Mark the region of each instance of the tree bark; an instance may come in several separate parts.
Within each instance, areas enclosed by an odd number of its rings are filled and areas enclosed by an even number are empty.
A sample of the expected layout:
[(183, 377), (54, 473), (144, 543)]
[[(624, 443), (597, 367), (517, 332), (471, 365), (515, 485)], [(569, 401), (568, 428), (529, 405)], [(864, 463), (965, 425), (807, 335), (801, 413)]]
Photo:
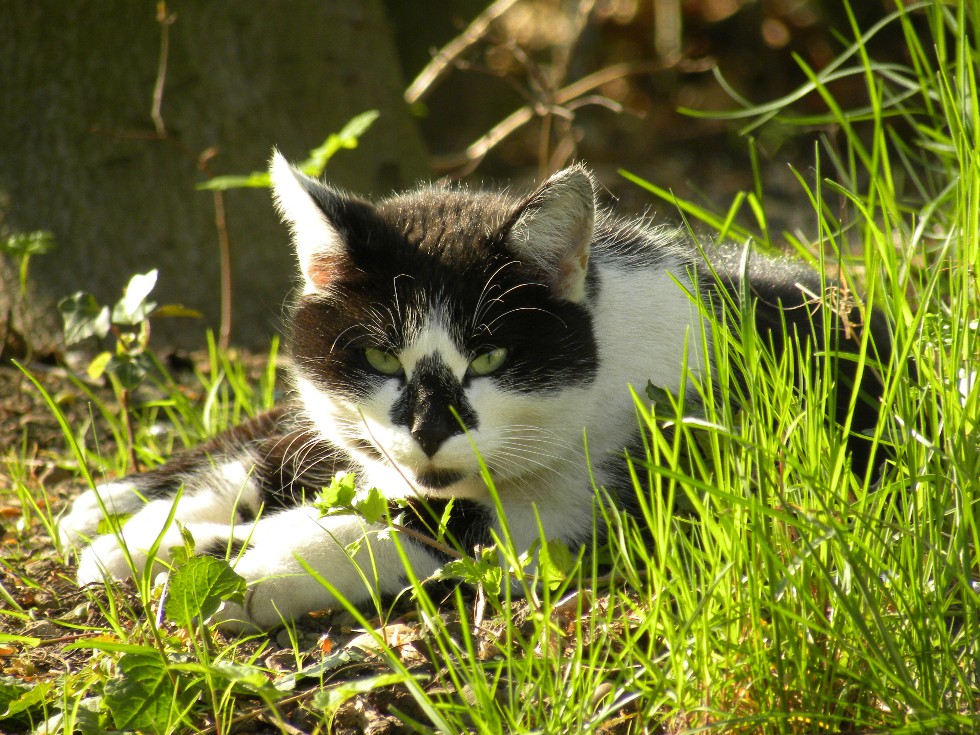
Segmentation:
[[(165, 81), (156, 123), (151, 111), (160, 62), (161, 36), (155, 4), (116, 0), (17, 0), (3, 4), (0, 44), (0, 236), (45, 228), (56, 234), (57, 250), (32, 260), (31, 310), (51, 310), (56, 299), (80, 289), (91, 292), (104, 303), (116, 300), (132, 274), (160, 268), (160, 280), (151, 298), (159, 303), (177, 302), (205, 313), (204, 323), (170, 320), (154, 324), (155, 338), (182, 345), (202, 345), (205, 325), (217, 329), (219, 317), (218, 235), (212, 194), (193, 188), (207, 178), (198, 161), (211, 150), (210, 174), (244, 174), (266, 166), (273, 145), (293, 160), (300, 159), (353, 116), (371, 108), (382, 113), (355, 151), (341, 151), (327, 167), (326, 179), (361, 193), (387, 193), (427, 175), (423, 145), (401, 98), (404, 83), (380, 0), (262, 2), (171, 0), (166, 9), (177, 17), (170, 29)], [(267, 189), (228, 191), (225, 196), (234, 288), (234, 342), (258, 346), (281, 327), (282, 304), (292, 282), (293, 264), (286, 230), (278, 224)], [(5, 282), (0, 285), (8, 295), (15, 285)]]

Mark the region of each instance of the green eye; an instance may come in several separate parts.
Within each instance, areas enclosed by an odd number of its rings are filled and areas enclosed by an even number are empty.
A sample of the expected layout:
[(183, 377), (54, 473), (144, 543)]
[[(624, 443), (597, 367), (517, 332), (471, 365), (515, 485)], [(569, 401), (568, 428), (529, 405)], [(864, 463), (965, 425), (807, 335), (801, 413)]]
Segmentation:
[(508, 350), (505, 348), (498, 348), (482, 354), (473, 359), (469, 366), (469, 372), (473, 375), (482, 376), (490, 374), (496, 371), (505, 363), (508, 356)]
[(376, 371), (385, 375), (397, 375), (401, 373), (403, 369), (401, 364), (397, 357), (390, 353), (374, 348), (366, 348), (364, 351), (365, 358), (370, 366)]

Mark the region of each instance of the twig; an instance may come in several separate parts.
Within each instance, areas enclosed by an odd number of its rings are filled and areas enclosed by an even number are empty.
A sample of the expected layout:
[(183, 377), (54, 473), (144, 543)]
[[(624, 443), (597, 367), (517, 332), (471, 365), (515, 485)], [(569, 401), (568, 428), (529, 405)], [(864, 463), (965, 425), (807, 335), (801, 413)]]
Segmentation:
[(168, 64), (169, 50), (169, 29), (176, 19), (176, 13), (168, 15), (165, 1), (157, 3), (157, 12), (156, 19), (161, 29), (161, 38), (156, 79), (154, 86), (151, 111), (151, 115), (157, 135), (161, 138), (165, 138), (167, 133), (161, 110)]
[(220, 312), (219, 345), (220, 349), (227, 350), (230, 342), (232, 315), (231, 247), (226, 220), (223, 191), (219, 190), (214, 190), (215, 221), (218, 232), (219, 247), (220, 289)]
[(555, 105), (546, 110), (537, 110), (535, 105), (529, 104), (516, 110), (461, 152), (432, 157), (432, 164), (436, 169), (449, 170), (465, 167), (464, 173), (469, 171), (485, 157), (490, 150), (515, 131), (532, 120), (537, 115), (554, 114), (554, 106), (563, 107), (576, 100), (592, 90), (610, 81), (635, 74), (652, 73), (664, 69), (664, 62), (656, 60), (622, 62), (611, 65), (584, 77), (564, 87), (555, 93)]
[(422, 100), (431, 92), (431, 87), (447, 73), (450, 66), (464, 51), (478, 41), (485, 35), (491, 24), (517, 2), (517, 0), (496, 0), (477, 16), (463, 32), (440, 50), (412, 82), (404, 93), (404, 98), (409, 105)]

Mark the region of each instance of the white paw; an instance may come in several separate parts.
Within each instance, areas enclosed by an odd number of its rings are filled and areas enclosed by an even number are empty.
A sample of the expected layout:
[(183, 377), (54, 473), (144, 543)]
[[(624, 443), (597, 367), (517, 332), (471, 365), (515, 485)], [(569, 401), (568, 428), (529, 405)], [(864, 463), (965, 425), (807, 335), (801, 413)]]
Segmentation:
[(120, 481), (102, 484), (79, 495), (72, 503), (67, 513), (63, 514), (58, 521), (58, 545), (61, 552), (66, 553), (73, 548), (83, 545), (96, 536), (99, 524), (104, 520), (103, 505), (108, 513), (121, 515), (133, 513), (145, 504), (132, 483)]
[(288, 622), (312, 610), (338, 606), (336, 598), (304, 571), (293, 571), (278, 576), (250, 582), (242, 604), (226, 600), (210, 620), (224, 630), (236, 632), (267, 630)]
[[(104, 535), (97, 538), (80, 552), (77, 574), (77, 581), (80, 586), (100, 582), (106, 579), (122, 580), (132, 576), (132, 571), (125, 554), (114, 536), (110, 535)], [(134, 564), (140, 555), (134, 552)]]
[(170, 559), (170, 549), (184, 544), (180, 529), (176, 524), (171, 524), (163, 533), (163, 528), (166, 518), (149, 515), (145, 517), (137, 516), (124, 526), (121, 535), (109, 534), (99, 536), (80, 552), (77, 576), (78, 584), (83, 585), (108, 579), (122, 580), (143, 573), (149, 561), (148, 556), (150, 549), (156, 545), (151, 574), (158, 574), (166, 570)]

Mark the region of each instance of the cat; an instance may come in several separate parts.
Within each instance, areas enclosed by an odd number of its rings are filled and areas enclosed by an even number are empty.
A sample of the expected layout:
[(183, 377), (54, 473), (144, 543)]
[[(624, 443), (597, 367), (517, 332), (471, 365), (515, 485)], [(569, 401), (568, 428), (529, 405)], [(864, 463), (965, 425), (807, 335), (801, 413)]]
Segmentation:
[[(626, 513), (638, 508), (624, 453), (643, 454), (631, 387), (658, 386), (696, 405), (703, 399), (699, 389), (712, 374), (717, 329), (737, 329), (738, 299), (752, 298), (757, 333), (778, 353), (790, 337), (822, 350), (825, 336), (843, 352), (857, 353), (864, 321), (883, 364), (890, 355), (888, 324), (851, 304), (822, 319), (820, 294), (828, 282), (802, 263), (718, 247), (705, 252), (678, 232), (617, 216), (596, 203), (596, 183), (587, 168), (576, 164), (554, 175), (528, 196), (453, 188), (423, 188), (372, 203), (306, 177), (275, 151), (271, 165), (274, 201), (295, 245), (301, 280), (289, 322), (292, 400), (147, 472), (111, 481), (82, 493), (58, 523), (64, 547), (79, 546), (78, 583), (130, 577), (132, 570), (115, 534), (97, 534), (103, 511), (129, 517), (120, 533), (137, 568), (147, 564), (146, 548), (162, 534), (156, 564), (165, 564), (186, 526), (200, 552), (230, 558), (248, 585), (244, 604), (224, 603), (215, 620), (230, 629), (266, 628), (338, 602), (300, 563), (301, 558), (353, 604), (397, 593), (406, 585), (406, 570), (391, 538), (396, 532), (413, 572), (424, 579), (447, 561), (446, 553), (409, 535), (355, 516), (324, 516), (307, 502), (340, 473), (353, 473), (359, 489), (380, 488), (388, 499), (404, 498), (403, 525), (429, 536), (449, 507), (446, 531), (463, 549), (489, 545), (503, 529), (481, 469), (481, 458), (492, 479), (510, 535), (518, 548), (528, 549), (539, 539), (559, 539), (574, 549), (603, 537), (592, 477)], [(855, 360), (838, 361), (838, 420), (847, 412), (855, 382), (861, 393), (851, 425), (852, 467), (863, 473), (869, 462), (871, 442), (862, 435), (877, 424), (881, 383), (870, 365), (858, 375)], [(176, 491), (183, 487), (174, 520), (167, 528)], [(360, 539), (360, 548), (350, 557), (344, 548)]]

